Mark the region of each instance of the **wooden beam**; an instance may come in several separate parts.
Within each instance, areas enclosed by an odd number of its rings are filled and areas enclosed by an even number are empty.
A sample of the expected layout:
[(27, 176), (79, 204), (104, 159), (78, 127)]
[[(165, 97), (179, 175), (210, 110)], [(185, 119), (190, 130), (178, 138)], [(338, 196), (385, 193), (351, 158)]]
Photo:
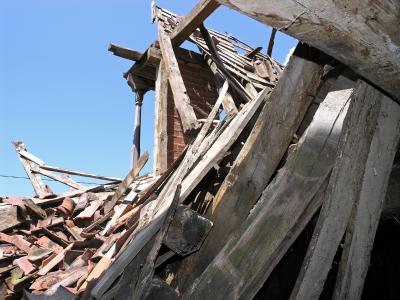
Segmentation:
[[(376, 207), (383, 200), (396, 148), (393, 143), (397, 144), (399, 131), (393, 128), (389, 129), (386, 124), (399, 128), (399, 108), (390, 113), (390, 118), (385, 120), (389, 115), (382, 103), (391, 100), (361, 80), (352, 98), (342, 135), (340, 140), (334, 168), (328, 186), (326, 196), (309, 248), (294, 289), (291, 296), (292, 299), (318, 299), (322, 291), (326, 279), (339, 245), (342, 240), (352, 212), (352, 208), (357, 206), (354, 223), (358, 241), (351, 241), (350, 261), (355, 278), (349, 272), (348, 266), (343, 266), (345, 270), (342, 275), (350, 282), (338, 287), (337, 293), (347, 295), (350, 299), (356, 299), (361, 296), (362, 286), (368, 267), (367, 259), (372, 248), (373, 238), (380, 215)], [(366, 228), (358, 228), (358, 222), (365, 222)], [(365, 220), (361, 221), (359, 213)], [(377, 145), (381, 142), (386, 144)], [(357, 258), (352, 260), (353, 255)]]
[(388, 93), (395, 99), (400, 100), (400, 40), (398, 36), (398, 12), (400, 8), (400, 2), (386, 0), (372, 3), (368, 0), (344, 1), (340, 2), (329, 0), (284, 0), (279, 2), (271, 0), (216, 0), (220, 3), (228, 6), (296, 38), (297, 39), (321, 50), (347, 65), (356, 72)]
[(114, 55), (127, 59), (134, 61), (138, 61), (143, 55), (143, 53), (132, 49), (127, 48), (114, 44), (110, 43), (108, 49), (108, 51), (112, 52)]
[(267, 55), (270, 57), (272, 57), (272, 53), (274, 44), (275, 37), (277, 30), (276, 28), (272, 28), (272, 29), (268, 45), (267, 51)]
[(172, 45), (170, 37), (166, 35), (166, 34), (160, 24), (158, 24), (158, 31), (161, 50), (162, 51), (163, 61), (165, 64), (172, 92), (174, 96), (174, 102), (179, 114), (182, 124), (184, 132), (188, 133), (193, 132), (198, 129), (199, 125), (194, 111), (191, 105), (189, 97), (181, 75), (179, 67)]
[(167, 132), (167, 112), (168, 82), (167, 71), (164, 63), (162, 62), (158, 65), (157, 76), (155, 87), (155, 118), (154, 145), (154, 172), (155, 176), (160, 175), (166, 171), (168, 167), (167, 158), (167, 141), (168, 137)]
[[(314, 205), (313, 200), (322, 198), (315, 197), (333, 167), (343, 121), (346, 114), (349, 99), (352, 93), (352, 89), (330, 91), (315, 115), (312, 122), (305, 133), (301, 138), (295, 150), (290, 153), (287, 162), (264, 191), (261, 197), (244, 222), (186, 294), (183, 299), (253, 299), (281, 258), (302, 231), (318, 208), (318, 205)], [(311, 205), (314, 210), (307, 209)]]
[(178, 46), (184, 42), (208, 16), (216, 10), (219, 6), (221, 5), (214, 0), (201, 0), (192, 10), (188, 15), (183, 18), (175, 28), (171, 34), (171, 41), (173, 46)]
[(103, 176), (87, 173), (79, 171), (75, 171), (57, 167), (45, 165), (42, 165), (38, 168), (41, 169), (51, 171), (68, 174), (97, 179), (104, 180), (119, 182), (122, 181), (120, 178), (111, 177), (107, 176)]
[[(246, 218), (249, 212), (259, 198), (262, 192), (272, 177), (279, 163), (282, 159), (310, 104), (314, 99), (318, 88), (321, 84), (321, 76), (323, 72), (324, 59), (320, 52), (304, 45), (299, 44), (298, 48), (288, 64), (280, 80), (268, 99), (268, 103), (264, 106), (252, 131), (215, 197), (206, 215), (210, 220), (214, 222), (214, 226), (200, 250), (184, 261), (185, 267), (181, 268), (177, 275), (180, 289), (183, 293), (204, 270)], [(322, 63), (315, 63), (311, 58), (319, 59)], [(241, 197), (246, 190), (246, 198)]]
[[(381, 96), (381, 105), (375, 131), (370, 145), (368, 157), (365, 163), (365, 169), (362, 182), (361, 192), (356, 205), (353, 210), (347, 232), (334, 293), (333, 299), (361, 299), (364, 283), (370, 263), (370, 257), (375, 235), (380, 218), (394, 158), (400, 137), (400, 106), (389, 99)], [(362, 88), (365, 96), (370, 97), (379, 93), (371, 88), (364, 84)]]

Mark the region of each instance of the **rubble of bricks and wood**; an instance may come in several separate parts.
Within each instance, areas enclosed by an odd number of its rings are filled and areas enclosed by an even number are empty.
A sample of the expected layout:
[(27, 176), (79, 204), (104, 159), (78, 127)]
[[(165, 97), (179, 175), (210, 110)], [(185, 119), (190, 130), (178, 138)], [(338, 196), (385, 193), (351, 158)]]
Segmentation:
[[(300, 299), (399, 299), (400, 243), (400, 155), (398, 149), (400, 134), (400, 39), (398, 33), (398, 1), (373, 2), (358, 0), (348, 6), (331, 1), (202, 0), (184, 18), (152, 4), (152, 15), (159, 37), (144, 53), (113, 44), (108, 49), (118, 56), (135, 62), (124, 76), (135, 95), (136, 110), (131, 172), (123, 179), (50, 166), (21, 141), (13, 141), (16, 153), (32, 184), (35, 195), (0, 197), (0, 299)], [(267, 49), (249, 45), (231, 35), (206, 28), (202, 22), (222, 4), (231, 7), (274, 28)], [(141, 107), (144, 93), (155, 90), (154, 168), (150, 174), (139, 175), (149, 158), (149, 152), (140, 150)], [(271, 56), (276, 30), (297, 37), (299, 43), (286, 66), (280, 64)], [(65, 184), (66, 192), (57, 195), (43, 181), (46, 177)], [(103, 184), (88, 186), (76, 181), (77, 176), (102, 180)], [(199, 50), (193, 52), (180, 46), (185, 40), (190, 42)]]

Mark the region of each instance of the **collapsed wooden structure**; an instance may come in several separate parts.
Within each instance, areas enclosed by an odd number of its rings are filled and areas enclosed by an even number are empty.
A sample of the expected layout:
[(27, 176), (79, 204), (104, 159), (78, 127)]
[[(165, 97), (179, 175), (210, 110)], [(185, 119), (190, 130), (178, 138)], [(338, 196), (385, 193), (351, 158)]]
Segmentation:
[[(144, 53), (111, 44), (109, 50), (116, 55), (136, 62), (124, 75), (136, 96), (136, 116), (132, 171), (123, 180), (49, 166), (27, 150), (22, 142), (14, 142), (17, 152), (37, 195), (32, 198), (3, 197), (0, 209), (9, 216), (1, 224), (1, 296), (8, 297), (23, 295), (26, 299), (230, 299), (270, 298), (275, 299), (359, 299), (365, 296), (365, 284), (378, 224), (382, 218), (398, 214), (400, 201), (398, 144), (400, 137), (399, 75), (398, 56), (399, 43), (390, 27), (392, 3), (376, 4), (368, 12), (328, 1), (273, 1), (203, 0), (187, 16), (181, 17), (154, 5), (152, 9), (158, 32), (158, 39)], [(269, 56), (230, 35), (205, 28), (202, 21), (219, 7), (218, 1), (232, 7), (294, 36), (301, 40), (285, 68)], [(151, 174), (139, 177), (139, 173), (148, 159), (148, 153), (140, 154), (140, 125), (143, 94), (154, 89), (156, 94), (154, 168)], [(68, 185), (72, 191), (55, 196), (41, 180), (42, 175)], [(55, 172), (107, 180), (107, 184), (88, 187)], [(196, 52), (178, 47), (187, 39), (200, 50)], [(341, 24), (350, 14), (355, 18), (344, 28)], [(279, 280), (280, 273), (285, 273), (286, 279)], [(365, 17), (373, 26), (361, 22)]]

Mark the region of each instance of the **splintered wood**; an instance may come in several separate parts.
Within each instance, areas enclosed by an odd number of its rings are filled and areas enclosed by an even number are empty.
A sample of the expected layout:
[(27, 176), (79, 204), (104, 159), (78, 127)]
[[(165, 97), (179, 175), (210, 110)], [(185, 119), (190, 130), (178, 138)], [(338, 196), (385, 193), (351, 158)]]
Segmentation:
[[(303, 43), (298, 44), (285, 69), (270, 56), (277, 27), (272, 33), (267, 56), (260, 47), (253, 48), (229, 34), (223, 34), (204, 27), (203, 22), (219, 5), (215, 0), (203, 0), (184, 18), (153, 5), (153, 17), (157, 24), (158, 40), (144, 53), (112, 44), (109, 49), (116, 55), (137, 62), (125, 75), (134, 90), (136, 79), (149, 89), (155, 89), (154, 173), (139, 177), (150, 156), (146, 150), (124, 179), (49, 166), (41, 159), (27, 150), (21, 141), (14, 142), (18, 157), (31, 182), (36, 195), (32, 197), (0, 197), (0, 299), (135, 299), (360, 299), (363, 294), (378, 225), (385, 207), (386, 189), (390, 181), (390, 193), (398, 182), (400, 123), (400, 106), (388, 96), (324, 53)], [(192, 75), (206, 68), (215, 84), (214, 99), (207, 99), (207, 112), (198, 107), (188, 94), (190, 85), (184, 80), (182, 66), (189, 69)], [(166, 160), (174, 144), (169, 139), (172, 130), (168, 125), (174, 108), (173, 122), (178, 123), (185, 138), (175, 161)], [(56, 195), (42, 181), (42, 175), (73, 189)], [(89, 185), (78, 183), (75, 176), (106, 180), (104, 184)], [(187, 39), (197, 46), (200, 54), (177, 47)], [(222, 3), (236, 3), (251, 14), (247, 2), (218, 0)], [(396, 192), (386, 198), (398, 203)], [(296, 36), (299, 24), (291, 32)], [(296, 11), (298, 3), (291, 10)]]

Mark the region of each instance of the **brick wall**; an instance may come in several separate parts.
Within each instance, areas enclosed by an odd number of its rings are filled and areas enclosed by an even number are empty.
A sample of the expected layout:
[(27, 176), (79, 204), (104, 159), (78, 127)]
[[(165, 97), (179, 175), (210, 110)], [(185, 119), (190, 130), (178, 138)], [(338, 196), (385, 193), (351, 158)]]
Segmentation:
[[(198, 106), (200, 109), (208, 114), (211, 110), (218, 96), (213, 79), (213, 75), (209, 68), (206, 64), (202, 65), (198, 65), (180, 62), (179, 65), (183, 80), (192, 104)], [(184, 148), (188, 139), (184, 134), (178, 112), (175, 107), (171, 90), (169, 88), (167, 106), (167, 125), (168, 143), (167, 156), (168, 166), (177, 158)], [(202, 119), (206, 117), (195, 109), (195, 112), (198, 119)]]

